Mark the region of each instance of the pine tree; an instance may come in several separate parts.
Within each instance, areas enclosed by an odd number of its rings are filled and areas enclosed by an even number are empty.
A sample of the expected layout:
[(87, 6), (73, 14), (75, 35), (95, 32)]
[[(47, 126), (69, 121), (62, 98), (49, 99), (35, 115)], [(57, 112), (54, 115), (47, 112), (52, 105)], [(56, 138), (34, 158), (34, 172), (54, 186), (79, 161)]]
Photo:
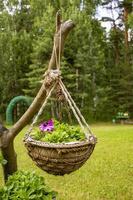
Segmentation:
[(112, 25), (107, 42), (106, 61), (106, 72), (108, 79), (108, 83), (109, 89), (107, 93), (107, 102), (106, 102), (109, 109), (110, 116), (120, 111), (123, 112), (129, 112), (131, 116), (133, 112), (133, 105), (132, 101), (133, 95), (133, 70), (131, 62), (131, 58), (130, 49), (131, 42), (128, 37), (128, 27), (127, 23), (128, 13), (131, 11), (132, 5), (131, 1), (105, 1), (104, 0), (103, 5), (112, 10), (117, 9), (118, 13), (118, 18), (114, 19), (112, 14), (112, 18), (104, 18), (104, 20), (111, 21)]
[(1, 98), (0, 102), (2, 106), (0, 107), (5, 110), (7, 105), (7, 104), (14, 96), (21, 95), (23, 94), (22, 88), (23, 90), (26, 86), (27, 88), (27, 83), (23, 80), (25, 76), (25, 75), (29, 70), (30, 58), (30, 54), (32, 50), (32, 35), (30, 32), (32, 25), (32, 19), (30, 11), (28, 5), (28, 1), (7, 1), (5, 6), (3, 3), (3, 9), (0, 15), (1, 19), (0, 46), (0, 57), (1, 63), (0, 67), (1, 75)]

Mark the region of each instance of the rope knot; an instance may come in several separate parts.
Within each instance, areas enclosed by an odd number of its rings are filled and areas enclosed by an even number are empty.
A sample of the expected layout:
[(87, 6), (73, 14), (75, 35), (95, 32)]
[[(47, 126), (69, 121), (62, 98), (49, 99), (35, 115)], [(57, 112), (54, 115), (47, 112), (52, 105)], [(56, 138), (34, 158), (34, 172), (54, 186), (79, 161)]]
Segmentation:
[(46, 89), (50, 89), (49, 88), (52, 84), (54, 82), (59, 79), (61, 75), (61, 71), (57, 69), (55, 70), (49, 70), (45, 72), (44, 76), (45, 78), (44, 85)]
[(54, 80), (59, 78), (61, 75), (61, 71), (58, 69), (54, 69), (56, 70), (50, 70), (49, 72), (49, 76), (54, 79)]

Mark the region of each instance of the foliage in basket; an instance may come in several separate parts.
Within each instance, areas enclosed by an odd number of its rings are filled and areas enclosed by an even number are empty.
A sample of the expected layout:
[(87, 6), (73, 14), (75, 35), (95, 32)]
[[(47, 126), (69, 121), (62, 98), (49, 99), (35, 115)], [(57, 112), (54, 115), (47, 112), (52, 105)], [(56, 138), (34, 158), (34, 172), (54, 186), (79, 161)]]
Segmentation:
[(31, 137), (36, 140), (52, 143), (65, 143), (79, 141), (85, 140), (85, 136), (83, 132), (81, 131), (79, 127), (73, 126), (71, 126), (65, 123), (61, 123), (55, 120), (49, 120), (48, 122), (44, 122), (38, 127), (40, 128), (36, 128), (32, 134), (31, 132)]
[(0, 189), (0, 200), (18, 200), (16, 199), (25, 200), (51, 200), (55, 198), (56, 194), (56, 193), (48, 188), (45, 183), (43, 177), (36, 175), (36, 173), (34, 172), (22, 171), (18, 171), (8, 178), (8, 181), (7, 181), (5, 186), (1, 188)]

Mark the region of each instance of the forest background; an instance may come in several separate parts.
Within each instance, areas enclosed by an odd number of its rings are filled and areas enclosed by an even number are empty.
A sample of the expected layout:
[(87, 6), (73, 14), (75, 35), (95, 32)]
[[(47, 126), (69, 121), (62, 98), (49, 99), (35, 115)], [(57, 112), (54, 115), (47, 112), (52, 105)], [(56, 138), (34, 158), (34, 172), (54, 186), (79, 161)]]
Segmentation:
[[(21, 95), (26, 95), (32, 97), (36, 96), (37, 91), (41, 85), (41, 81), (47, 68), (52, 51), (53, 41), (53, 37), (55, 29), (55, 18), (56, 12), (60, 9), (64, 20), (70, 18), (75, 22), (76, 26), (67, 39), (64, 52), (61, 63), (62, 76), (65, 83), (77, 104), (88, 121), (107, 121), (112, 120), (113, 116), (118, 112), (128, 112), (131, 118), (133, 118), (133, 28), (133, 16), (132, 9), (133, 5), (132, 0), (68, 0), (42, 0), (1, 0), (0, 3), (0, 116), (1, 120), (5, 120), (5, 115), (7, 106), (13, 97)], [(99, 7), (106, 9), (107, 13), (111, 13), (110, 16), (97, 17)], [(58, 106), (51, 102), (51, 112), (57, 112)], [(108, 31), (102, 26), (102, 22), (108, 22), (111, 27)], [(117, 18), (114, 14), (117, 13)]]

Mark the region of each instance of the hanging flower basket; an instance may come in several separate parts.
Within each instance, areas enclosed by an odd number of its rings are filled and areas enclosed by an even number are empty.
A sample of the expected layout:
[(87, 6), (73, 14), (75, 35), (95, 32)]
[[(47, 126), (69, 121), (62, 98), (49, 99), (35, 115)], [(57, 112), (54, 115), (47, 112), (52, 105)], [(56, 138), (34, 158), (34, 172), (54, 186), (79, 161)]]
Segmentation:
[(29, 136), (24, 140), (29, 155), (39, 168), (51, 174), (57, 175), (61, 175), (68, 174), (78, 169), (85, 163), (92, 153), (96, 143), (96, 139), (94, 136), (90, 136), (88, 140), (87, 138), (85, 141), (69, 143), (56, 144), (39, 141), (35, 140), (30, 136)]
[[(81, 113), (61, 79), (61, 73), (60, 69), (61, 65), (61, 56), (64, 44), (65, 39), (68, 33), (73, 25), (70, 19), (64, 23), (61, 22), (60, 14), (58, 12), (56, 22), (56, 33), (54, 39), (54, 45), (52, 55), (48, 69), (45, 74), (45, 78), (43, 84), (43, 85), (46, 90), (46, 96), (45, 100), (36, 116), (33, 121), (31, 125), (30, 129), (26, 136), (24, 140), (25, 145), (28, 151), (29, 156), (31, 157), (38, 167), (47, 172), (56, 175), (61, 175), (68, 174), (78, 169), (85, 163), (92, 153), (96, 144), (97, 139), (92, 133), (87, 123)], [(44, 140), (42, 141), (36, 138), (32, 137), (31, 133), (34, 125), (37, 121), (38, 117), (42, 114), (43, 110), (47, 103), (47, 102), (55, 88), (56, 86), (56, 91), (57, 101), (66, 102), (71, 109), (81, 128), (81, 129), (85, 136), (83, 140), (65, 141), (59, 141), (59, 143), (49, 142)], [(47, 131), (51, 131), (53, 127), (40, 127), (43, 128)], [(54, 70), (51, 69), (56, 67), (56, 69)], [(70, 133), (72, 132), (74, 131), (70, 131)]]
[[(76, 105), (70, 94), (67, 90), (61, 79), (59, 79), (58, 83), (54, 85), (48, 93), (46, 98), (36, 117), (34, 119), (29, 132), (26, 136), (24, 140), (25, 145), (28, 151), (29, 155), (39, 168), (51, 174), (57, 175), (61, 175), (68, 174), (78, 169), (85, 163), (92, 153), (96, 144), (97, 140), (95, 136), (92, 133), (88, 125), (77, 106)], [(63, 94), (79, 124), (84, 135), (84, 139), (81, 141), (64, 142), (56, 143), (52, 143), (45, 141), (41, 141), (34, 138), (31, 134), (34, 125), (37, 121), (39, 116), (42, 114), (43, 110), (46, 105), (48, 100), (51, 95), (52, 92), (57, 84), (61, 89)], [(52, 131), (53, 129), (51, 121), (47, 127), (47, 123), (42, 124), (39, 128), (45, 131)]]

